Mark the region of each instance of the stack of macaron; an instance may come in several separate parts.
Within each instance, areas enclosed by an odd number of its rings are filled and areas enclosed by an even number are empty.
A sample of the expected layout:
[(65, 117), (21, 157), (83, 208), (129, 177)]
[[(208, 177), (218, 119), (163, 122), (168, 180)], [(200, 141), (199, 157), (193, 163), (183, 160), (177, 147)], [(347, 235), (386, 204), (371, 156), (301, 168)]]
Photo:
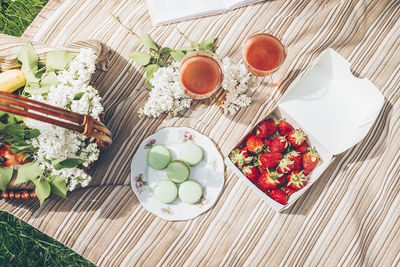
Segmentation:
[(194, 204), (200, 201), (203, 194), (203, 188), (196, 180), (190, 179), (191, 168), (201, 162), (204, 156), (202, 147), (192, 142), (187, 142), (181, 147), (179, 154), (179, 159), (173, 160), (170, 150), (162, 145), (153, 145), (148, 152), (147, 157), (148, 165), (154, 169), (161, 170), (166, 169), (167, 179), (160, 180), (155, 186), (153, 190), (154, 197), (160, 202), (167, 204), (176, 200), (178, 196), (184, 203)]

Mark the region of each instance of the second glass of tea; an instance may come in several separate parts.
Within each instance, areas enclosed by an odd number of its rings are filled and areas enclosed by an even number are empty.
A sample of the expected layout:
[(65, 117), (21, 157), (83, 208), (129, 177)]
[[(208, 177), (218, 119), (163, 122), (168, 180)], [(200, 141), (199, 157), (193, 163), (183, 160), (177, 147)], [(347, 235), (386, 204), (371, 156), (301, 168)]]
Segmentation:
[(286, 48), (282, 41), (282, 39), (271, 31), (262, 31), (256, 32), (248, 36), (245, 40), (242, 47), (243, 60), (245, 65), (249, 72), (258, 77), (263, 77), (271, 75), (278, 70), (283, 63), (286, 57)]
[(205, 51), (195, 51), (186, 55), (181, 62), (179, 73), (179, 77), (181, 85), (188, 96), (194, 99), (204, 99), (209, 97), (221, 87), (224, 76), (222, 69), (222, 64), (215, 54)]

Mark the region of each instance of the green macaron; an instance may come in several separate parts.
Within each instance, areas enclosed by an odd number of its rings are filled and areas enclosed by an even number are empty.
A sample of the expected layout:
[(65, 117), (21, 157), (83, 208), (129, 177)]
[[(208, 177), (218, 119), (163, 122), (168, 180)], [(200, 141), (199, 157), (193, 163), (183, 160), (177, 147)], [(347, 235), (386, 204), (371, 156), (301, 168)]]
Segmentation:
[(185, 181), (189, 178), (190, 174), (190, 166), (185, 162), (181, 160), (174, 160), (172, 161), (171, 161), (166, 170), (167, 175), (170, 180), (176, 183), (181, 183)]
[(159, 170), (165, 169), (167, 167), (171, 160), (171, 153), (168, 148), (162, 145), (155, 145), (150, 148), (147, 154), (147, 161), (150, 167)]
[(193, 204), (199, 202), (203, 194), (203, 191), (202, 187), (197, 181), (193, 180), (187, 180), (187, 181), (179, 185), (179, 198), (184, 202), (189, 204)]
[(180, 158), (185, 161), (191, 166), (194, 166), (198, 164), (202, 160), (204, 155), (203, 150), (200, 146), (194, 143), (190, 142), (184, 144), (180, 150)]
[(166, 204), (173, 202), (177, 197), (178, 193), (177, 185), (168, 179), (167, 179), (159, 181), (154, 188), (153, 193), (156, 199), (160, 202)]

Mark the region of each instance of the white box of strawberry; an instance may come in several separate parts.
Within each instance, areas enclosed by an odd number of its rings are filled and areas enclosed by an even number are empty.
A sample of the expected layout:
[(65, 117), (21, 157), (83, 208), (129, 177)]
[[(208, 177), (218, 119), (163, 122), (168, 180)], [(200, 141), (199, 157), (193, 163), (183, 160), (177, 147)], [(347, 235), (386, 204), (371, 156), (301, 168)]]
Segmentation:
[(332, 49), (327, 49), (304, 71), (293, 81), (274, 110), (254, 126), (231, 151), (225, 161), (226, 165), (236, 174), (276, 211), (282, 211), (291, 205), (319, 178), (331, 163), (334, 156), (347, 150), (359, 142), (367, 135), (378, 115), (384, 103), (384, 98), (380, 91), (367, 79), (359, 79), (353, 76), (350, 70), (350, 63)]

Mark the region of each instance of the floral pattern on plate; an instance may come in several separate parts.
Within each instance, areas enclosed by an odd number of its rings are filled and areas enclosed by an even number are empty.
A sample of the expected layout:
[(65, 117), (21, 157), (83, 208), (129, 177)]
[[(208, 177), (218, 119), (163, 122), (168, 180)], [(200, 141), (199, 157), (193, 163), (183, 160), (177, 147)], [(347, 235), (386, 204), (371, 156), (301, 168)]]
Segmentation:
[(156, 140), (154, 139), (149, 140), (145, 145), (144, 148), (147, 149), (151, 148), (156, 142)]
[(145, 181), (144, 180), (142, 172), (140, 175), (139, 173), (139, 175), (135, 177), (135, 186), (137, 190), (138, 193), (142, 193), (143, 192), (145, 187), (147, 186), (147, 182)]
[(165, 214), (172, 215), (173, 215), (173, 213), (170, 206), (169, 206), (165, 208), (161, 208), (160, 211)]
[(194, 141), (194, 134), (193, 134), (189, 131), (183, 131), (181, 132), (182, 136), (184, 142), (190, 141)]

